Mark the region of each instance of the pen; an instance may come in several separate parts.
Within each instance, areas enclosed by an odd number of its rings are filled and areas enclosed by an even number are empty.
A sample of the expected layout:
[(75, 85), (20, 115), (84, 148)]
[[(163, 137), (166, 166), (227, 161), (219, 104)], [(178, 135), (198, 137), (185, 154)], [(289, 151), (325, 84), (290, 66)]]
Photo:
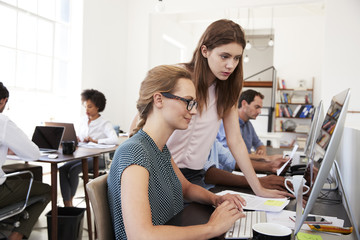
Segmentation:
[(316, 225), (308, 224), (308, 225), (311, 229), (312, 230), (325, 232), (340, 233), (344, 234), (348, 234), (352, 233), (353, 229), (353, 227), (340, 227), (328, 225)]

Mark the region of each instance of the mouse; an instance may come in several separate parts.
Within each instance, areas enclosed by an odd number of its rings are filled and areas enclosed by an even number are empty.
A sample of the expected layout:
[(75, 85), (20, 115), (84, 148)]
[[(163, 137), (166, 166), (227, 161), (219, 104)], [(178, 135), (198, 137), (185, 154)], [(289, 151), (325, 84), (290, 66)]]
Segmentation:
[(54, 159), (58, 157), (58, 154), (50, 154), (49, 153), (48, 158)]

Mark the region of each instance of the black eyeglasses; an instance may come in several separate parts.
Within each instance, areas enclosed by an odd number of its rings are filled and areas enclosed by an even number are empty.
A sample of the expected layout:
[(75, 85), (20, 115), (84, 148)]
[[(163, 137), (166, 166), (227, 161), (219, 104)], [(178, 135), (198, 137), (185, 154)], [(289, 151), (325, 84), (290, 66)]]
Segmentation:
[(172, 94), (168, 92), (161, 92), (162, 95), (167, 98), (172, 99), (180, 100), (186, 103), (187, 103), (187, 105), (186, 109), (189, 111), (191, 111), (195, 106), (195, 110), (197, 108), (198, 104), (196, 101), (197, 100), (189, 100)]

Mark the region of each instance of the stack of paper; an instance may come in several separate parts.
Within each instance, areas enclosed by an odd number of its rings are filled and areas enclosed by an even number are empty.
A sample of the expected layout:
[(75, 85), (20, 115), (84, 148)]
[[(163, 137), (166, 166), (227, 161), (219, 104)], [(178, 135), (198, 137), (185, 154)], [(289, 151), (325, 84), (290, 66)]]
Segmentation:
[(289, 201), (289, 199), (285, 198), (266, 198), (260, 197), (253, 195), (234, 191), (228, 190), (227, 190), (217, 193), (217, 195), (224, 195), (228, 193), (233, 194), (238, 194), (243, 198), (244, 198), (246, 202), (246, 206), (243, 206), (243, 209), (248, 210), (254, 210), (272, 212), (279, 212), (284, 209), (284, 207), (288, 205)]

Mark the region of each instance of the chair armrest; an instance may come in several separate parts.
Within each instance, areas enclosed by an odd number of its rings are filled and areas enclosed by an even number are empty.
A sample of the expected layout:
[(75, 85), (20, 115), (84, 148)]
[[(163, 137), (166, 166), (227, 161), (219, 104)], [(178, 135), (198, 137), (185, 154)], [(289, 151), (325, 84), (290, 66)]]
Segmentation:
[(25, 170), (24, 171), (20, 171), (6, 174), (3, 176), (7, 178), (9, 177), (18, 176), (24, 174), (30, 174), (29, 185), (28, 190), (26, 196), (26, 198), (23, 205), (22, 203), (21, 206), (15, 208), (8, 212), (4, 214), (5, 213), (0, 214), (0, 221), (2, 221), (4, 219), (11, 217), (20, 213), (27, 207), (28, 202), (34, 178), (33, 174), (31, 171)]

